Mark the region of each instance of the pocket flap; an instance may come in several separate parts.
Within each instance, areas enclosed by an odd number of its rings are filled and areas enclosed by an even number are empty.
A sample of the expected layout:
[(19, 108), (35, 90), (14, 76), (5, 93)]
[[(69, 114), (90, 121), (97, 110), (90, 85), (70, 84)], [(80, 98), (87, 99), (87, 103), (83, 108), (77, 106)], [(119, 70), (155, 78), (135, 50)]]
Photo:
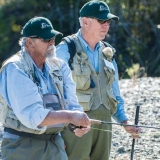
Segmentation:
[[(91, 71), (89, 67), (85, 65), (80, 66), (80, 64), (74, 64), (73, 68), (74, 67), (74, 71), (72, 71), (75, 75), (79, 75), (79, 76), (90, 76), (91, 75)], [(81, 70), (81, 69), (83, 69)], [(84, 70), (82, 71), (82, 70)]]
[(78, 96), (78, 101), (81, 102), (89, 102), (91, 99), (91, 95), (78, 95), (77, 98)]

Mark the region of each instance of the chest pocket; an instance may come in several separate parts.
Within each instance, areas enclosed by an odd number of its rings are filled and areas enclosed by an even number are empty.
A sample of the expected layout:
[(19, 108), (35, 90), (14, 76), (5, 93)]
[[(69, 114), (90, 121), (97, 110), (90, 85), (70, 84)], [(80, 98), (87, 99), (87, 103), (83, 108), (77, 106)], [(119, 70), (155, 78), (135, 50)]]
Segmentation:
[(111, 69), (105, 66), (104, 68), (107, 78), (107, 84), (110, 85), (112, 84), (115, 79), (114, 77), (115, 71), (114, 71)]
[[(43, 100), (45, 108), (50, 109), (48, 110), (55, 111), (62, 110), (62, 107), (61, 106), (57, 95), (48, 93), (48, 94), (43, 95)], [(59, 123), (61, 124), (52, 125), (47, 127), (46, 133), (48, 134), (57, 133), (63, 130), (63, 129), (65, 125), (64, 123)]]
[(76, 53), (76, 54), (74, 58), (73, 69), (72, 73), (73, 79), (76, 84), (76, 89), (81, 90), (88, 90), (86, 89), (90, 88), (91, 82), (91, 70), (89, 66), (88, 65), (88, 57), (85, 53), (81, 52), (80, 52)]
[(6, 102), (0, 94), (0, 123), (1, 121), (4, 125), (7, 113), (8, 107)]
[(56, 111), (61, 110), (61, 107), (59, 101), (58, 96), (54, 94), (45, 94), (44, 96), (43, 94), (43, 99), (44, 105), (46, 108), (51, 110), (51, 111), (55, 110)]

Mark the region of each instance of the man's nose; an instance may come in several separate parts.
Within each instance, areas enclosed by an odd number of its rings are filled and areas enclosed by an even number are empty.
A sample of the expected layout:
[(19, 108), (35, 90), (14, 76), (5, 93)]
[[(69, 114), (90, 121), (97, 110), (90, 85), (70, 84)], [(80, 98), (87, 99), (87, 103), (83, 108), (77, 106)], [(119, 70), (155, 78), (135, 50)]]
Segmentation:
[(49, 41), (49, 45), (55, 45), (55, 43), (54, 39), (52, 39)]

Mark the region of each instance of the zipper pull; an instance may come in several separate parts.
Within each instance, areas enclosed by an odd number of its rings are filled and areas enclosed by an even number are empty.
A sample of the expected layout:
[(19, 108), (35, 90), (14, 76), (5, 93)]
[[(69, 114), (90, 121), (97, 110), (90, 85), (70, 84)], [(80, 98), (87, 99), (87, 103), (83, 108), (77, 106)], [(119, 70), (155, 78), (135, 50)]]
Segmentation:
[(82, 73), (83, 71), (83, 67), (82, 62), (80, 62), (80, 67)]

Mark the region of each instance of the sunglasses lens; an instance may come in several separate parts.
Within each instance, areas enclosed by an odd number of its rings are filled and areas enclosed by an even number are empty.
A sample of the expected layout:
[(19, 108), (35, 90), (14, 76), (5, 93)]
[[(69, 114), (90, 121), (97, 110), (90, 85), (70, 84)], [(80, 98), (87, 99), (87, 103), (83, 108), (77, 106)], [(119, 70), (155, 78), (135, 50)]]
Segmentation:
[(31, 36), (29, 37), (35, 39), (33, 38), (37, 39), (35, 38), (40, 39), (44, 40), (43, 41), (43, 42), (48, 43), (52, 40), (55, 41), (55, 37), (50, 39), (48, 39), (46, 40), (41, 38), (37, 36)]
[(49, 40), (44, 40), (43, 38), (43, 41), (47, 43), (51, 41)]
[(33, 38), (37, 39), (35, 38), (39, 39), (41, 37), (35, 36), (31, 36), (29, 37), (35, 39)]
[(48, 43), (52, 40), (55, 41), (55, 38), (50, 38), (52, 39), (44, 40), (43, 39), (44, 42)]
[(107, 22), (109, 25), (111, 21), (112, 20), (108, 20), (102, 21), (104, 20), (99, 20), (97, 21), (101, 24), (103, 24)]

